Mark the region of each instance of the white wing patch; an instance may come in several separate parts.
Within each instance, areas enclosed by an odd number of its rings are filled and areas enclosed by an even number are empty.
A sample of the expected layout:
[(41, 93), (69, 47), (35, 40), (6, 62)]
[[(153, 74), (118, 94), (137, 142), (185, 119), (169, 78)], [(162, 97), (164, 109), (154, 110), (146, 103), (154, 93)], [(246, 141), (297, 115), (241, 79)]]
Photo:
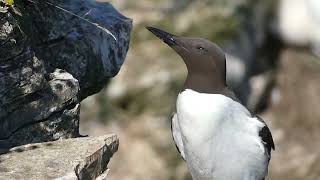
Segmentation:
[(173, 114), (175, 115), (173, 115), (171, 120), (172, 120), (171, 124), (173, 139), (180, 154), (185, 161), (185, 156), (183, 143), (181, 135), (180, 126), (179, 128), (178, 118), (176, 113)]

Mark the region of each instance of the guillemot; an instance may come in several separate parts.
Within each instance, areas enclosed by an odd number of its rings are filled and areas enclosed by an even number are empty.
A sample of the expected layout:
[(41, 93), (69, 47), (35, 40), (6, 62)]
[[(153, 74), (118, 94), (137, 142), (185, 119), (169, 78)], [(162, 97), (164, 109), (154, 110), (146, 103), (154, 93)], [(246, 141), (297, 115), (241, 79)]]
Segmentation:
[(267, 175), (269, 162), (271, 158), (271, 150), (275, 148), (271, 133), (267, 125), (261, 118), (250, 113), (239, 101), (231, 89), (229, 89), (226, 83), (226, 59), (223, 50), (213, 43), (207, 40), (199, 38), (190, 38), (177, 36), (153, 27), (146, 28), (162, 40), (181, 56), (187, 68), (188, 72), (182, 91), (178, 94), (176, 105), (176, 111), (171, 119), (172, 123), (171, 125), (173, 138), (178, 150), (185, 161), (192, 176), (193, 180), (263, 180)]

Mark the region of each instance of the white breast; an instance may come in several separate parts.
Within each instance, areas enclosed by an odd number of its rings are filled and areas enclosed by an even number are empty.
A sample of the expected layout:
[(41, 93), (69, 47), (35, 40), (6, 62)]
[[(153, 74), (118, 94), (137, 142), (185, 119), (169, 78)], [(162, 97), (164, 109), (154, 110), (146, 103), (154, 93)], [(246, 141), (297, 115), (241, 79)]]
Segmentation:
[(264, 149), (257, 132), (265, 125), (254, 118), (252, 118), (248, 110), (239, 103), (225, 96), (218, 94), (208, 94), (200, 93), (190, 90), (185, 90), (178, 96), (177, 103), (177, 113), (181, 136), (183, 141), (185, 157), (190, 171), (194, 180), (213, 179), (227, 179), (231, 180), (236, 179), (261, 179), (266, 176), (268, 163), (268, 159), (265, 155)]

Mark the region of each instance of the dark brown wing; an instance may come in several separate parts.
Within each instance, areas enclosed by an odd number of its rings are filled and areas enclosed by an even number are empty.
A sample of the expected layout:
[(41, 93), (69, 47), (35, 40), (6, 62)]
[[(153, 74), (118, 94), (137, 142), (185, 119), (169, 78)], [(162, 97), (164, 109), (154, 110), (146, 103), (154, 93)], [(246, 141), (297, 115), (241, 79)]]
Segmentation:
[(264, 123), (265, 125), (259, 132), (259, 136), (260, 136), (263, 142), (264, 146), (267, 150), (268, 155), (270, 156), (271, 152), (271, 149), (275, 150), (275, 147), (272, 135), (270, 131), (270, 130), (267, 125), (264, 121), (263, 119), (258, 116), (256, 116), (258, 120)]

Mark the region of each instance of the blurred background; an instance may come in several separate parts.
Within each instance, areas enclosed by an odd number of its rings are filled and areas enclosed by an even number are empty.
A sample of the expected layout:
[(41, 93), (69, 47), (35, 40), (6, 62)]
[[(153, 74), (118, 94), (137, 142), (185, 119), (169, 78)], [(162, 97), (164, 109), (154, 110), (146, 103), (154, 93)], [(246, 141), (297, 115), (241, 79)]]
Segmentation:
[(170, 114), (175, 111), (175, 101), (186, 76), (186, 69), (179, 56), (145, 29), (145, 26), (155, 26), (178, 35), (207, 38), (223, 47), (227, 53), (228, 83), (241, 99), (242, 103), (265, 119), (272, 132), (277, 150), (273, 152), (268, 179), (273, 180), (320, 180), (320, 66), (320, 0), (211, 0), (111, 0), (110, 2), (124, 15), (133, 19), (134, 26), (132, 31), (130, 48), (125, 62), (119, 74), (109, 82), (107, 86), (97, 95), (89, 97), (82, 102), (81, 115), (81, 133), (95, 136), (110, 133), (116, 133), (120, 139), (120, 148), (111, 161), (109, 180), (184, 180), (191, 179), (185, 164), (176, 149), (170, 131)]

